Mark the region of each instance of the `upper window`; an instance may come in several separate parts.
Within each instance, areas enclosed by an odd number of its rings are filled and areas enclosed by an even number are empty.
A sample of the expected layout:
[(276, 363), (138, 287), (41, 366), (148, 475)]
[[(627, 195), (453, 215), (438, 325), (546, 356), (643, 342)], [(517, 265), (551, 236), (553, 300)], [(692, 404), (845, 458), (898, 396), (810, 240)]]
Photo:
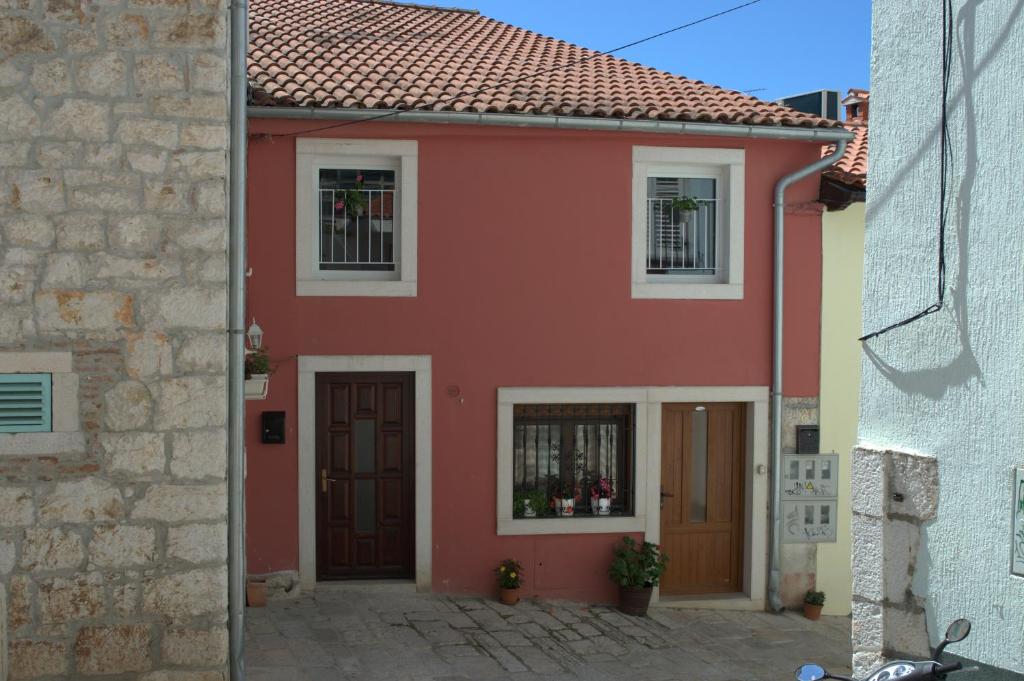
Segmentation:
[(416, 296), (416, 255), (417, 145), (415, 141), (299, 139), (297, 143), (296, 192), (296, 274), (298, 295)]
[(633, 284), (633, 298), (742, 298), (743, 240), (743, 188), (744, 150), (661, 147), (634, 147)]

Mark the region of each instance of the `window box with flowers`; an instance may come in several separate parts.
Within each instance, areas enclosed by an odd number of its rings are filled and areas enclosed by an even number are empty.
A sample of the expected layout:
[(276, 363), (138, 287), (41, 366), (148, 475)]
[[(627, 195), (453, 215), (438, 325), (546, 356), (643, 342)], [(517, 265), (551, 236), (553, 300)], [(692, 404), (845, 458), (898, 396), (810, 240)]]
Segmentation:
[(249, 351), (245, 358), (245, 372), (244, 393), (245, 399), (250, 400), (265, 399), (268, 394), (270, 369), (269, 364), (269, 359), (266, 348), (260, 348)]

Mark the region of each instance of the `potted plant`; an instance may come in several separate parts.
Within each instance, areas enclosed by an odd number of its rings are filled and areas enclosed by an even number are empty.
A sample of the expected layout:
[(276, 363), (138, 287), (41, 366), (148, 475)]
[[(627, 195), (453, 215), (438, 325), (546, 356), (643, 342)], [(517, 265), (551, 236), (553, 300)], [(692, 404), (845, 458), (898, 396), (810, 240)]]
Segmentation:
[(247, 352), (245, 359), (245, 379), (244, 392), (246, 399), (263, 399), (267, 397), (270, 370), (269, 359), (266, 348), (261, 347)]
[(607, 477), (601, 477), (596, 484), (591, 487), (591, 504), (592, 514), (604, 516), (609, 515), (611, 510), (611, 503), (615, 496), (614, 489), (610, 481)]
[(580, 488), (575, 485), (573, 481), (561, 482), (557, 489), (554, 499), (556, 512), (559, 516), (566, 517), (574, 517), (575, 505), (582, 497)]
[(360, 172), (356, 177), (355, 188), (345, 189), (341, 191), (341, 197), (335, 202), (335, 211), (344, 214), (347, 207), (349, 215), (356, 216), (361, 216), (364, 212), (367, 206), (367, 198), (364, 192), (364, 177)]
[(500, 602), (507, 605), (515, 605), (519, 600), (519, 590), (521, 585), (522, 573), (521, 565), (514, 559), (509, 558), (501, 561), (495, 570), (498, 580)]
[(619, 587), (619, 610), (628, 615), (643, 616), (647, 613), (653, 588), (659, 581), (666, 568), (668, 557), (661, 552), (660, 546), (646, 541), (641, 546), (629, 536), (624, 536), (620, 545), (613, 548), (614, 557), (609, 570), (609, 576)]
[(822, 609), (825, 602), (825, 593), (821, 591), (808, 590), (805, 596), (803, 608), (805, 617), (811, 620), (817, 620), (820, 618)]
[(513, 518), (533, 518), (546, 516), (549, 512), (549, 506), (546, 493), (540, 490), (531, 490), (527, 491), (518, 491), (514, 493), (513, 506)]

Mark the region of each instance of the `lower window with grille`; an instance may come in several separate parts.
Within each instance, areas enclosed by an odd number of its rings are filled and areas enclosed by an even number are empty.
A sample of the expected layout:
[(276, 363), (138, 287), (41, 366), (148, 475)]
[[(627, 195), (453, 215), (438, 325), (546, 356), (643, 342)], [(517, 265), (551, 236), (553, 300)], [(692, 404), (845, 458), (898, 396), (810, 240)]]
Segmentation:
[(634, 404), (525, 404), (515, 406), (513, 412), (513, 518), (591, 517), (633, 515), (634, 433)]

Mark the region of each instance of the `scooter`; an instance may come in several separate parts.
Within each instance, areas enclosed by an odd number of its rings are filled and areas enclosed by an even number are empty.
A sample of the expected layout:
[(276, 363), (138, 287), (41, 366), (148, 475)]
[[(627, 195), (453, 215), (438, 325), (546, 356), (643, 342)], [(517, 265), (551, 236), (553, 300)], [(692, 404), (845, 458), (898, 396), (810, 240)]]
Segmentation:
[[(901, 660), (890, 662), (873, 671), (864, 681), (889, 681), (895, 679), (902, 681), (932, 681), (944, 679), (949, 672), (962, 670), (962, 663), (942, 664), (940, 660), (943, 651), (949, 644), (962, 641), (970, 634), (971, 622), (966, 619), (958, 619), (949, 625), (943, 641), (937, 646), (931, 660), (917, 662), (906, 660)], [(795, 671), (796, 681), (821, 681), (825, 679), (833, 679), (837, 681), (855, 681), (852, 678), (831, 674), (818, 664), (804, 664)]]

